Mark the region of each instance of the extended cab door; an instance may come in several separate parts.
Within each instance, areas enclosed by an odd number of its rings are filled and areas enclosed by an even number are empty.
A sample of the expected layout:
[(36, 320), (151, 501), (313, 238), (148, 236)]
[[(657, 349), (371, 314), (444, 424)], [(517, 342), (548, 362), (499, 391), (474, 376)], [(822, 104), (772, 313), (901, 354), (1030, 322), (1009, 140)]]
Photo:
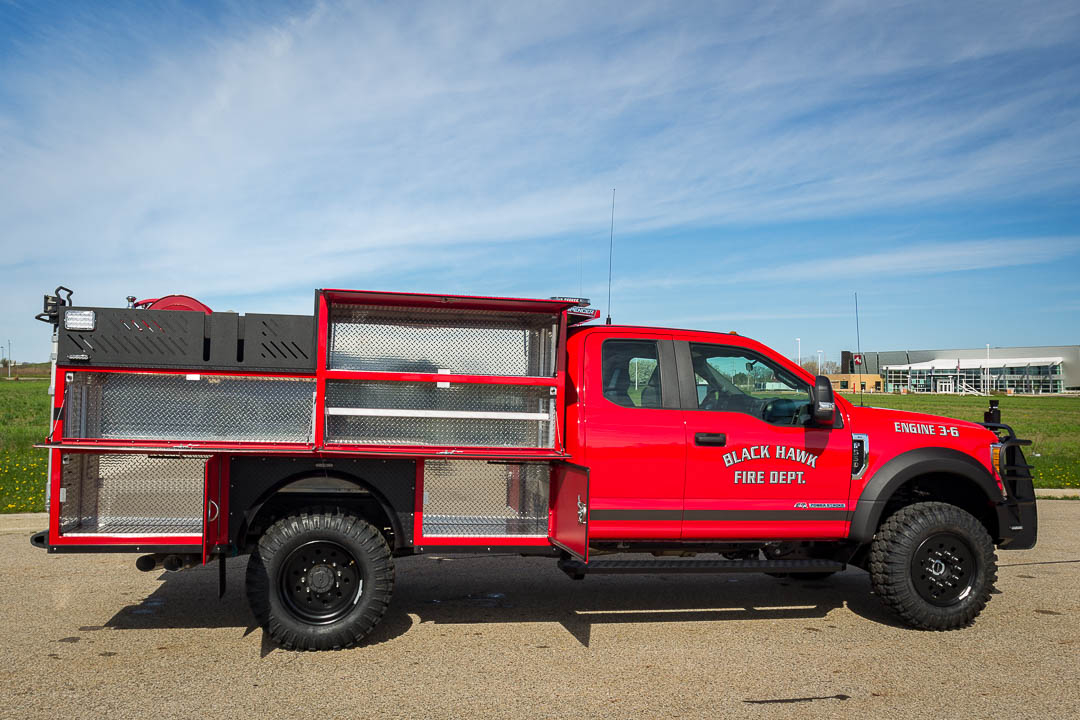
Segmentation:
[(681, 533), (685, 458), (685, 441), (673, 345), (669, 335), (617, 328), (596, 329), (585, 339), (584, 380), (585, 463), (590, 467), (589, 536), (594, 539), (677, 539)]
[(748, 345), (675, 341), (679, 369), (681, 402), (686, 423), (687, 459), (683, 538), (766, 539), (793, 538), (837, 538), (846, 536), (852, 446), (850, 431), (843, 427), (815, 427), (807, 424), (811, 383), (779, 361)]

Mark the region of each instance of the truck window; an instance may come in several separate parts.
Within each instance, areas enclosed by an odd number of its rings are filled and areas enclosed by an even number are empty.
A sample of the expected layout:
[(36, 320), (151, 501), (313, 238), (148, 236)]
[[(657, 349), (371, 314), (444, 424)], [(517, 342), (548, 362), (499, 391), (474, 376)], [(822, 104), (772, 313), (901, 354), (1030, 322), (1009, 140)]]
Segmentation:
[(698, 409), (746, 413), (774, 424), (795, 425), (804, 422), (810, 401), (810, 385), (766, 358), (739, 348), (717, 345), (690, 343), (690, 353), (695, 375)]
[(607, 400), (625, 407), (648, 408), (661, 408), (661, 392), (657, 342), (642, 340), (606, 340), (602, 347), (602, 361), (603, 395)]

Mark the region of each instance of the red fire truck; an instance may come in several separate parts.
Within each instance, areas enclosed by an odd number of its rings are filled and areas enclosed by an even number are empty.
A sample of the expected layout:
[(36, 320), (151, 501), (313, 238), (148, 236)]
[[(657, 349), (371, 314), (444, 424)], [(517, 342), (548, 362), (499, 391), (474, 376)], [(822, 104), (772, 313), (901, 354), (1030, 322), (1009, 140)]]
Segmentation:
[(815, 377), (759, 342), (734, 334), (590, 323), (599, 314), (576, 298), (527, 299), (323, 289), (316, 291), (314, 313), (304, 316), (216, 312), (182, 295), (115, 308), (74, 306), (70, 290), (57, 288), (38, 317), (54, 326), (53, 414), (49, 436), (48, 527), (31, 541), (50, 552), (135, 552), (139, 570), (176, 570), (219, 560), (223, 592), (225, 559), (248, 554), (246, 589), (252, 613), (277, 643), (292, 649), (327, 649), (354, 646), (379, 622), (392, 598), (395, 558), (429, 551), (548, 555), (574, 580), (596, 573), (754, 573), (821, 578), (851, 565), (868, 571), (874, 591), (903, 621), (917, 628), (944, 630), (969, 625), (988, 602), (996, 576), (996, 549), (1030, 549), (1036, 542), (1037, 520), (1032, 481), (1019, 441), (992, 402), (983, 424), (855, 405), (833, 394), (828, 377)]

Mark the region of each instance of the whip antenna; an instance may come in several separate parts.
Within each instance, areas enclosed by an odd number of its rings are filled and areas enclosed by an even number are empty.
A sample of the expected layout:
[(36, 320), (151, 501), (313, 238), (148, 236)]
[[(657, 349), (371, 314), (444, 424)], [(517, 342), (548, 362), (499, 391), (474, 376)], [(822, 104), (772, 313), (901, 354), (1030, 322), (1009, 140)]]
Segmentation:
[(862, 381), (863, 366), (865, 362), (865, 358), (862, 356), (861, 349), (861, 339), (859, 327), (858, 300), (857, 292), (854, 293), (855, 301), (855, 313), (857, 337), (857, 350), (860, 360), (858, 364), (859, 368), (860, 396), (860, 405), (864, 406), (863, 394), (864, 384)]
[(608, 287), (607, 310), (606, 324), (611, 326), (611, 294), (612, 272), (613, 244), (613, 229), (615, 201), (615, 188), (613, 187), (612, 198), (611, 222), (609, 240), (609, 268)]

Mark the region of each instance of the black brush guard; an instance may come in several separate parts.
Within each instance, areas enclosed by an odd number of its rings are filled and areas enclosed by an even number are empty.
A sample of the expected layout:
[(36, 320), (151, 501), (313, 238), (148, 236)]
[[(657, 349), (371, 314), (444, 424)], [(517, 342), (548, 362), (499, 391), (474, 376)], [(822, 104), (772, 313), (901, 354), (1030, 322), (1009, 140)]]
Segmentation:
[(989, 410), (985, 413), (982, 425), (995, 433), (998, 437), (1001, 448), (998, 470), (1008, 496), (997, 507), (999, 531), (998, 545), (1001, 549), (1020, 550), (1034, 547), (1037, 540), (1038, 520), (1032, 473), (1033, 466), (1028, 464), (1021, 448), (1032, 444), (1031, 440), (1018, 439), (1012, 427), (1000, 422), (1000, 410), (997, 400), (991, 400)]

